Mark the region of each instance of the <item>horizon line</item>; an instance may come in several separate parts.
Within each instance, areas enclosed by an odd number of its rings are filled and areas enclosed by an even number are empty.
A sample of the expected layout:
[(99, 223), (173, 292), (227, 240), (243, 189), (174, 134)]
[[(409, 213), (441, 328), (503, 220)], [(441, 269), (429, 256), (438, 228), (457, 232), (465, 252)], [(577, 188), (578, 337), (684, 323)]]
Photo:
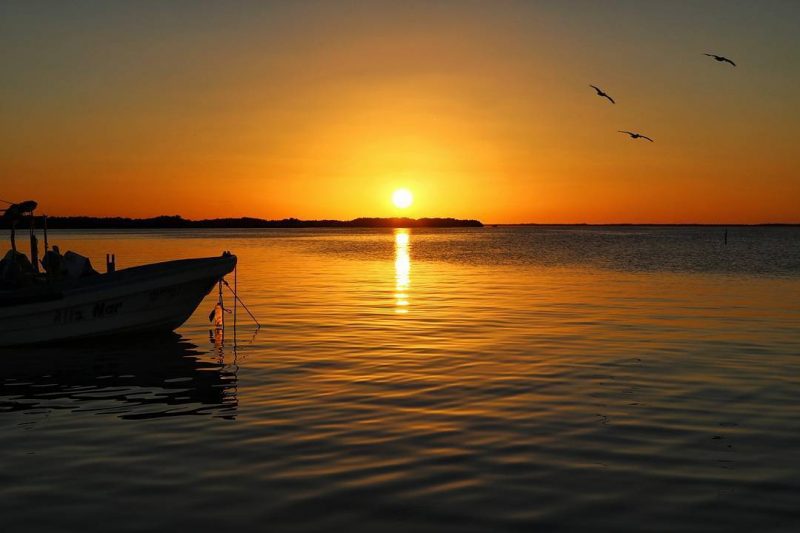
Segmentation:
[(507, 222), (485, 222), (478, 218), (464, 218), (452, 216), (359, 216), (352, 218), (341, 219), (335, 218), (301, 218), (294, 216), (279, 218), (267, 218), (246, 215), (236, 216), (226, 216), (210, 218), (185, 218), (179, 214), (169, 215), (165, 214), (141, 217), (118, 215), (45, 215), (36, 215), (37, 217), (45, 216), (49, 218), (125, 219), (134, 221), (143, 220), (151, 220), (163, 218), (181, 219), (190, 222), (203, 222), (229, 220), (255, 220), (269, 222), (291, 221), (308, 222), (350, 222), (367, 219), (374, 220), (389, 220), (404, 219), (417, 221), (422, 220), (442, 220), (477, 221), (486, 226), (800, 226), (800, 220), (791, 222), (642, 222)]
[(547, 222), (543, 223), (535, 222), (511, 223), (498, 223), (484, 222), (484, 225), (491, 226), (721, 226), (737, 226), (741, 227), (748, 226), (800, 226), (800, 221), (796, 222), (757, 222), (753, 223), (739, 222)]
[(36, 215), (37, 218), (45, 216), (49, 219), (87, 219), (101, 221), (108, 221), (116, 219), (121, 219), (133, 222), (142, 221), (155, 221), (159, 219), (176, 219), (192, 223), (245, 220), (269, 223), (287, 222), (310, 223), (350, 223), (362, 220), (380, 221), (405, 220), (417, 222), (426, 220), (435, 221), (478, 222), (484, 226), (496, 227), (501, 226), (542, 226), (549, 227), (584, 226), (604, 226), (608, 227), (643, 226), (663, 227), (680, 226), (731, 227), (795, 226), (800, 226), (800, 220), (792, 222), (642, 222), (485, 222), (476, 218), (460, 218), (449, 216), (445, 217), (437, 216), (433, 217), (427, 216), (420, 217), (400, 216), (377, 217), (373, 216), (361, 216), (349, 219), (321, 218), (306, 219), (294, 217), (275, 218), (271, 219), (251, 216), (235, 216), (200, 219), (185, 218), (179, 214), (167, 215), (163, 214), (149, 217), (135, 217), (118, 215), (104, 216), (82, 215)]

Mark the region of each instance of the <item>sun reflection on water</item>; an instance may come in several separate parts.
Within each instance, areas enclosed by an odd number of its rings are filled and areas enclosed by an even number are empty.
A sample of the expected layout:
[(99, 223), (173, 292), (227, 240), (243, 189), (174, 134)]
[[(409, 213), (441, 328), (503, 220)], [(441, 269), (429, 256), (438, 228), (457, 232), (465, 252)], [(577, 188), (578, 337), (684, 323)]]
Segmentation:
[(410, 235), (408, 229), (396, 229), (394, 234), (395, 244), (395, 312), (399, 314), (404, 314), (408, 312), (409, 303), (410, 269), (411, 265), (409, 252), (410, 248)]

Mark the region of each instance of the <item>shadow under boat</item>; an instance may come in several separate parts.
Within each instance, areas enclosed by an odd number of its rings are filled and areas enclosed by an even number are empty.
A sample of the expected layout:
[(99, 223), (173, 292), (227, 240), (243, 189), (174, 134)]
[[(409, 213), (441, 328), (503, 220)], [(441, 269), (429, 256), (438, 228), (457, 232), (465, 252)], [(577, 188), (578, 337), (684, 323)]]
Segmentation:
[(107, 339), (102, 343), (74, 343), (60, 347), (0, 348), (0, 415), (17, 412), (46, 412), (60, 410), (110, 415), (129, 420), (135, 420), (194, 415), (205, 415), (234, 420), (237, 408), (237, 366), (234, 361), (226, 363), (224, 352), (204, 352), (178, 334), (168, 333), (139, 339), (127, 338), (113, 343)]

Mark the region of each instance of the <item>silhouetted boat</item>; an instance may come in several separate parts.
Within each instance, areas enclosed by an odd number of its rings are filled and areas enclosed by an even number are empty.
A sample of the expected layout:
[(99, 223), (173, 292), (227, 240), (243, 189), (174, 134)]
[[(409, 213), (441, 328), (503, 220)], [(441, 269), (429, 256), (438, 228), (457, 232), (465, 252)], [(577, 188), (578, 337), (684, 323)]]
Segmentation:
[[(91, 267), (88, 259), (72, 252), (62, 255), (56, 246), (48, 247), (46, 217), (42, 217), (44, 232), (44, 257), (39, 261), (38, 240), (34, 233), (36, 219), (33, 214), (38, 204), (31, 200), (10, 205), (3, 210), (2, 221), (11, 227), (11, 248), (0, 261), (0, 347), (79, 339), (144, 331), (172, 331), (185, 322), (212, 288), (227, 274), (234, 270), (238, 259), (227, 251), (219, 257), (178, 260), (135, 267), (116, 271), (113, 256), (107, 257), (107, 272), (101, 275)], [(15, 232), (18, 222), (29, 220), (31, 249), (30, 259), (17, 250)]]
[(135, 267), (112, 272), (28, 287), (0, 291), (0, 346), (8, 346), (76, 339), (144, 331), (172, 331), (184, 323), (205, 297), (223, 277), (234, 269), (237, 261), (236, 256), (226, 253), (219, 257), (178, 260)]

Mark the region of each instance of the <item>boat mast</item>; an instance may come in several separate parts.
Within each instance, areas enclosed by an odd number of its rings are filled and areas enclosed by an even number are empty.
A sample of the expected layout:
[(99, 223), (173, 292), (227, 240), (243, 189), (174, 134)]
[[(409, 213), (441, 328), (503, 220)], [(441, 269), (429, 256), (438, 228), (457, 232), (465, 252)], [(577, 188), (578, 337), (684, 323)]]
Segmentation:
[(38, 274), (39, 272), (39, 261), (38, 244), (38, 240), (35, 234), (35, 219), (34, 210), (31, 210), (30, 215), (31, 216), (30, 223), (29, 233), (30, 239), (30, 257), (34, 272)]

